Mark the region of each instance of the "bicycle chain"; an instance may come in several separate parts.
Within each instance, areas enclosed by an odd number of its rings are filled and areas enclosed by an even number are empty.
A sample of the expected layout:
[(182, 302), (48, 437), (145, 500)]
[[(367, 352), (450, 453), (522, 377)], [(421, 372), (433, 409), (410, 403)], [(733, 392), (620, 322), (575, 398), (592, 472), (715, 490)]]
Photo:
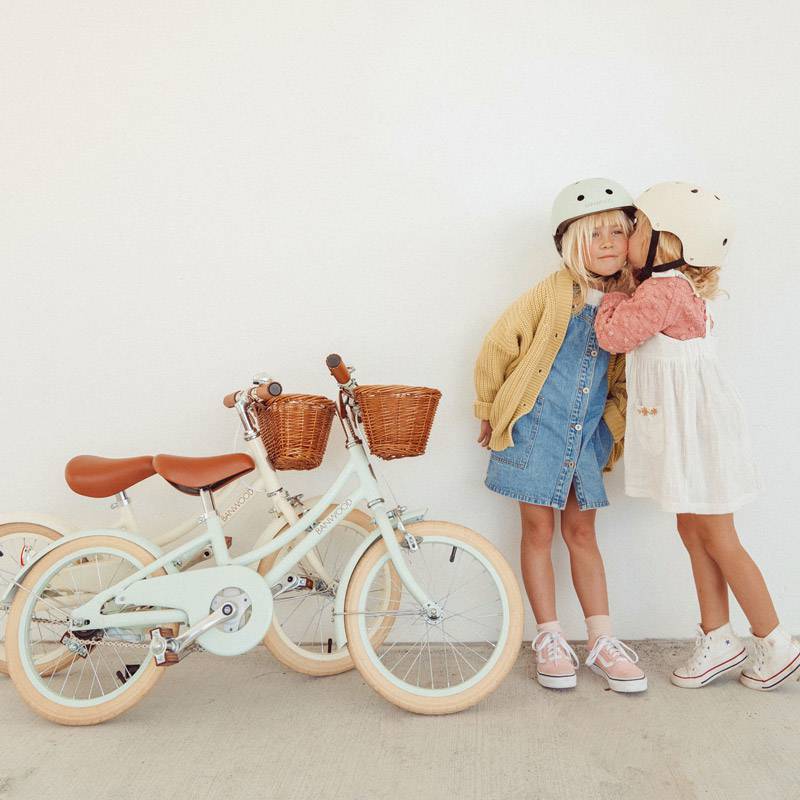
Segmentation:
[[(92, 640), (82, 639), (76, 636), (67, 636), (68, 640), (80, 643), (81, 645), (94, 647), (99, 646), (112, 646), (122, 648), (139, 648), (144, 647), (149, 648), (150, 642), (146, 640), (138, 642), (131, 642), (123, 640), (111, 639), (106, 639)], [(194, 644), (182, 652), (181, 657), (191, 654), (208, 652), (200, 645)], [(51, 619), (33, 617), (32, 622), (51, 624), (59, 621)]]
[[(149, 651), (150, 641), (134, 642), (129, 642), (122, 640), (105, 639), (97, 640), (83, 640), (76, 637), (69, 637), (69, 640), (77, 642), (92, 649), (98, 646), (111, 646), (122, 649), (131, 648), (147, 648)], [(199, 645), (194, 644), (180, 653), (181, 660), (190, 654), (207, 653), (207, 651)]]

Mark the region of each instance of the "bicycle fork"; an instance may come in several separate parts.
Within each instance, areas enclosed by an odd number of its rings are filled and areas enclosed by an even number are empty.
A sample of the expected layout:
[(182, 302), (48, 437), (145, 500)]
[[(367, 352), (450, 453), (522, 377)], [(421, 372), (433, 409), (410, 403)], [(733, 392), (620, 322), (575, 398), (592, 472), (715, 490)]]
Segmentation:
[[(388, 511), (384, 498), (380, 496), (380, 490), (372, 468), (362, 446), (354, 449), (353, 457), (361, 456), (357, 461), (357, 466), (366, 495), (375, 498), (366, 504), (374, 517), (387, 548), (391, 560), (401, 582), (420, 605), (430, 619), (438, 619), (441, 615), (441, 608), (420, 585), (407, 565), (403, 553), (403, 546), (407, 547), (412, 553), (418, 550), (418, 540), (405, 527), (398, 509)], [(396, 522), (397, 530), (403, 534), (404, 538), (402, 542), (398, 540), (392, 519)]]

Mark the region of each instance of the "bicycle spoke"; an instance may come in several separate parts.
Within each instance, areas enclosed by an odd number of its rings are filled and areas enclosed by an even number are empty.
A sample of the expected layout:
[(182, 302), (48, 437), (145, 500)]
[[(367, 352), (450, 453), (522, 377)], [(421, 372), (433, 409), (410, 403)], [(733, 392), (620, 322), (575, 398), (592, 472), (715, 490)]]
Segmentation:
[(431, 688), (435, 688), (435, 684), (434, 679), (432, 658), (430, 644), (430, 637), (428, 643), (428, 654), (430, 670), (431, 682)]
[[(489, 660), (483, 657), (482, 655), (472, 648), (467, 645), (467, 644), (463, 642), (459, 642), (459, 646), (463, 647), (473, 653), (480, 658), (485, 662)], [(489, 643), (493, 648), (496, 645)], [(444, 635), (449, 638), (449, 635), (445, 633)]]

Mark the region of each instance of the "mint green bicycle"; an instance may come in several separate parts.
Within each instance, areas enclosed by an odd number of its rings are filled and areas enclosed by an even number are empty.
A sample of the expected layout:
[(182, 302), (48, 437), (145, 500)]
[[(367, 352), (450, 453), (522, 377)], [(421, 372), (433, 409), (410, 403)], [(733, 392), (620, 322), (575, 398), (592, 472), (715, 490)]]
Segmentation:
[[(332, 585), (358, 546), (374, 531), (375, 525), (361, 509), (353, 509), (327, 534), (325, 548), (313, 552), (295, 569), (295, 587), (282, 592), (274, 607), (273, 621), (263, 643), (278, 660), (293, 670), (315, 676), (335, 675), (354, 667), (346, 648), (335, 643), (331, 595), (306, 591), (303, 578), (323, 580)], [(303, 516), (314, 499), (303, 501), (303, 494), (290, 495), (265, 451), (253, 411), (264, 399), (282, 395), (282, 386), (263, 374), (256, 376), (249, 388), (225, 396), (224, 406), (237, 412), (240, 435), (258, 467), (256, 471), (232, 482), (215, 493), (215, 504), (220, 508), (219, 519), (223, 529), (256, 498), (262, 498), (261, 508), (264, 528), (253, 532), (255, 548), (269, 541)], [(87, 497), (114, 497), (111, 508), (117, 513), (108, 528), (142, 536), (143, 532), (135, 512), (135, 503), (126, 491), (156, 473), (150, 456), (115, 460), (81, 455), (68, 463), (65, 478), (74, 492)], [(6, 674), (5, 633), (9, 604), (6, 594), (21, 571), (62, 536), (70, 536), (75, 530), (61, 521), (39, 515), (19, 514), (0, 518), (0, 674)], [(51, 671), (68, 662), (60, 642), (45, 625), (40, 627), (42, 640), (37, 648), (37, 669)], [(147, 531), (147, 537), (162, 553), (195, 531), (202, 524), (195, 513), (172, 528), (158, 532)], [(209, 546), (192, 558), (178, 560), (165, 566), (166, 571), (194, 569), (213, 556)], [(62, 571), (61, 578), (79, 585), (87, 570)], [(265, 575), (279, 553), (270, 554), (258, 564), (258, 571)], [(411, 521), (420, 517), (410, 512), (402, 518)], [(90, 587), (98, 578), (89, 571)]]
[[(521, 642), (523, 615), (521, 593), (508, 563), (490, 543), (471, 530), (446, 522), (403, 523), (403, 509), (387, 507), (365, 446), (356, 383), (338, 355), (326, 361), (341, 390), (336, 411), (344, 430), (348, 461), (328, 491), (296, 522), (268, 542), (238, 557), (230, 556), (212, 493), (257, 467), (252, 455), (241, 453), (199, 459), (160, 455), (152, 460), (157, 473), (176, 488), (198, 495), (203, 505), (204, 532), (164, 553), (145, 539), (118, 531), (90, 531), (63, 539), (32, 561), (16, 580), (6, 629), (6, 649), (10, 675), (22, 698), (41, 716), (66, 725), (92, 725), (118, 716), (143, 699), (167, 668), (199, 649), (221, 656), (239, 655), (258, 645), (269, 631), (276, 605), (284, 593), (301, 591), (332, 598), (336, 646), (345, 647), (365, 680), (384, 698), (409, 711), (425, 714), (450, 714), (473, 705), (494, 690), (515, 663)], [(363, 499), (378, 528), (359, 546), (334, 581), (296, 569), (320, 553), (331, 530)], [(214, 566), (182, 572), (167, 571), (174, 562), (189, 559), (211, 547)], [(57, 664), (43, 669), (37, 652), (44, 641), (49, 649), (56, 641), (63, 650)], [(251, 568), (274, 554), (279, 554), (264, 575)], [(352, 480), (356, 487), (331, 509), (333, 501)], [(310, 629), (321, 621), (311, 616)]]

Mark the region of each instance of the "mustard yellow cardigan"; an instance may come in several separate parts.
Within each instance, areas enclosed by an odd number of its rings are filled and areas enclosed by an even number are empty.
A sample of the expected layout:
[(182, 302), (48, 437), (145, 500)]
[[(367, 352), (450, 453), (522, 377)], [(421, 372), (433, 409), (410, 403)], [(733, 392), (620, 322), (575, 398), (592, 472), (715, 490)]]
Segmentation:
[[(546, 379), (563, 341), (576, 301), (575, 284), (566, 269), (562, 268), (549, 276), (516, 300), (495, 323), (486, 336), (475, 366), (474, 379), (477, 398), (473, 408), (476, 418), (489, 420), (493, 431), (490, 443), (491, 450), (503, 450), (513, 445), (512, 430), (516, 421), (531, 410)], [(609, 472), (623, 453), (627, 396), (625, 384), (625, 354), (611, 354), (608, 371), (608, 395), (603, 417), (613, 437), (614, 445), (605, 470)]]

